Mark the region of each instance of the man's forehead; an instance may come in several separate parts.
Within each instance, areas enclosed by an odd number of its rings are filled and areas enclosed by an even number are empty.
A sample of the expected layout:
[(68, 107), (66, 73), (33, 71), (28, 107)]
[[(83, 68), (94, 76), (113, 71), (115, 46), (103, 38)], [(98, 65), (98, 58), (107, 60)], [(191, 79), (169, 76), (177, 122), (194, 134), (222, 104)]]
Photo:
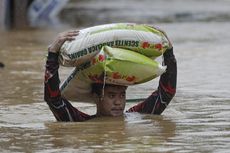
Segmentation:
[(110, 91), (108, 92), (119, 91), (126, 91), (127, 87), (126, 86), (112, 85), (110, 86), (106, 86), (105, 90)]

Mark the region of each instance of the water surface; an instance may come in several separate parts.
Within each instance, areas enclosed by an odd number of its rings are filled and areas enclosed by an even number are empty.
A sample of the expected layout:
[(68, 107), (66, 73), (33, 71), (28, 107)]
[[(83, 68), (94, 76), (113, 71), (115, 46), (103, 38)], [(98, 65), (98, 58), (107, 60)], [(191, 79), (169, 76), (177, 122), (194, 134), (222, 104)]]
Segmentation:
[[(220, 21), (215, 20), (211, 21), (171, 22), (158, 22), (155, 24), (163, 29), (167, 32), (173, 43), (178, 65), (178, 83), (177, 94), (163, 114), (161, 116), (147, 115), (143, 115), (136, 113), (128, 114), (124, 117), (112, 118), (99, 118), (87, 122), (77, 123), (57, 123), (43, 99), (43, 77), (46, 49), (48, 45), (58, 32), (69, 29), (65, 27), (56, 30), (48, 29), (31, 29), (19, 31), (4, 32), (0, 31), (0, 61), (5, 64), (5, 68), (0, 70), (0, 152), (174, 152), (178, 153), (183, 152), (219, 152), (224, 153), (229, 152), (230, 146), (230, 79), (230, 56), (229, 52), (230, 28), (230, 23), (228, 18)], [(127, 97), (138, 98), (147, 96), (157, 87), (158, 81), (157, 79), (149, 83), (128, 89)], [(91, 114), (95, 113), (94, 105), (82, 103), (72, 103), (77, 107), (83, 111)], [(230, 10), (228, 1), (212, 1), (216, 5), (215, 9), (219, 10), (220, 6), (224, 6), (222, 12)], [(67, 76), (70, 70), (62, 67), (60, 73), (62, 81)], [(208, 4), (206, 13), (210, 12), (211, 1), (204, 1), (199, 1), (200, 5)], [(185, 3), (179, 3), (191, 12), (192, 8)], [(131, 107), (134, 103), (128, 103), (127, 108)], [(157, 1), (165, 4), (170, 1)], [(199, 6), (194, 11), (200, 12)], [(177, 10), (175, 5), (172, 10)], [(175, 0), (175, 4), (180, 1)], [(194, 4), (199, 2), (194, 0)]]

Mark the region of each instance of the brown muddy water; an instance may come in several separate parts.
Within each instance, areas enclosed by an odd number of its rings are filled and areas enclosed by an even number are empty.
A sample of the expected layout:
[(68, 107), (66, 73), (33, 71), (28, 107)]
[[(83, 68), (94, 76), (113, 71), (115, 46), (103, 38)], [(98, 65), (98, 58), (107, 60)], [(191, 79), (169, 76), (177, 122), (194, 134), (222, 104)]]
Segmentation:
[[(165, 24), (160, 25), (168, 34), (171, 38), (174, 44), (175, 53), (178, 63), (178, 89), (175, 97), (164, 113), (160, 116), (133, 114), (129, 114), (124, 118), (102, 118), (80, 123), (60, 123), (56, 122), (43, 99), (43, 75), (46, 51), (47, 46), (59, 31), (47, 30), (30, 30), (6, 32), (1, 32), (0, 45), (0, 59), (5, 65), (4, 69), (0, 69), (0, 137), (0, 148), (1, 152), (228, 152), (230, 147), (230, 96), (229, 92), (230, 64), (229, 44), (230, 34), (225, 31), (230, 31), (230, 23), (212, 23), (208, 24), (198, 23), (189, 24), (184, 22), (183, 24)], [(128, 94), (135, 92), (135, 98), (146, 97), (151, 91), (157, 87), (157, 80), (129, 89)], [(92, 104), (74, 103), (75, 106), (88, 113), (92, 114), (96, 111)], [(68, 75), (69, 69), (62, 67), (60, 71), (62, 80)], [(134, 103), (128, 103), (128, 108)]]
[[(227, 153), (230, 149), (230, 55), (230, 46), (229, 42), (230, 38), (230, 21), (214, 22), (178, 22), (155, 24), (167, 32), (173, 43), (178, 65), (178, 83), (177, 94), (163, 114), (159, 116), (149, 115), (143, 115), (136, 113), (132, 113), (128, 114), (124, 117), (112, 118), (101, 118), (79, 123), (64, 123), (56, 122), (48, 107), (43, 99), (43, 77), (46, 49), (48, 45), (60, 31), (68, 30), (64, 28), (56, 30), (48, 29), (32, 29), (8, 32), (4, 31), (0, 31), (0, 62), (4, 63), (5, 67), (0, 69), (0, 152), (93, 152), (138, 152), (136, 153), (149, 152), (191, 153), (198, 152)], [(127, 94), (127, 98), (139, 98), (148, 96), (158, 85), (157, 79), (145, 84), (129, 88)], [(91, 114), (95, 113), (94, 105), (81, 103), (72, 103), (83, 111)], [(66, 78), (71, 69), (61, 67), (60, 72), (61, 80)], [(135, 104), (133, 103), (128, 103), (127, 108)]]

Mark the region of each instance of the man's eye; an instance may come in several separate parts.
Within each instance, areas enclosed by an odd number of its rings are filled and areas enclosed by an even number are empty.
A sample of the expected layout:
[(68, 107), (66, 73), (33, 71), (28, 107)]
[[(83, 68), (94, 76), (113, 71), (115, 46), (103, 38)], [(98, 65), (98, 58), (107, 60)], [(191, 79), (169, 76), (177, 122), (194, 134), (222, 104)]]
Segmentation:
[(126, 94), (122, 94), (121, 97), (121, 98), (125, 98), (126, 96)]
[(116, 96), (114, 94), (110, 94), (109, 97), (110, 98), (114, 98)]

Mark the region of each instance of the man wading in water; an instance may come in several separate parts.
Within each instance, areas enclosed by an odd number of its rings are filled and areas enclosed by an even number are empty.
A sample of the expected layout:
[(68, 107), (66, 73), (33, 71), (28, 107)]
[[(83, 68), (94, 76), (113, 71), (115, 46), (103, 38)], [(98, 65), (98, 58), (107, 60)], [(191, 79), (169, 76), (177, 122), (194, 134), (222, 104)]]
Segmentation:
[[(80, 32), (76, 31), (70, 31), (68, 32), (60, 33), (59, 35), (53, 42), (48, 49), (48, 56), (46, 64), (45, 77), (45, 93), (44, 98), (53, 113), (55, 117), (58, 121), (85, 121), (96, 117), (105, 116), (122, 116), (123, 114), (126, 102), (126, 86), (121, 86), (115, 85), (105, 84), (104, 88), (104, 92), (102, 92), (103, 88), (102, 84), (92, 84), (92, 90), (97, 108), (97, 113), (94, 115), (89, 115), (84, 113), (80, 111), (76, 108), (71, 105), (61, 94), (59, 87), (59, 83), (60, 83), (58, 71), (59, 66), (58, 59), (58, 54), (61, 47), (64, 42), (74, 40), (74, 37)], [(177, 70), (176, 60), (173, 53), (173, 48), (170, 42), (170, 48), (163, 54), (164, 62), (167, 67), (166, 72), (160, 76), (158, 89), (155, 91), (146, 99), (128, 110), (126, 112), (136, 112), (148, 114), (161, 114), (167, 106), (174, 96), (176, 92), (176, 88)]]

